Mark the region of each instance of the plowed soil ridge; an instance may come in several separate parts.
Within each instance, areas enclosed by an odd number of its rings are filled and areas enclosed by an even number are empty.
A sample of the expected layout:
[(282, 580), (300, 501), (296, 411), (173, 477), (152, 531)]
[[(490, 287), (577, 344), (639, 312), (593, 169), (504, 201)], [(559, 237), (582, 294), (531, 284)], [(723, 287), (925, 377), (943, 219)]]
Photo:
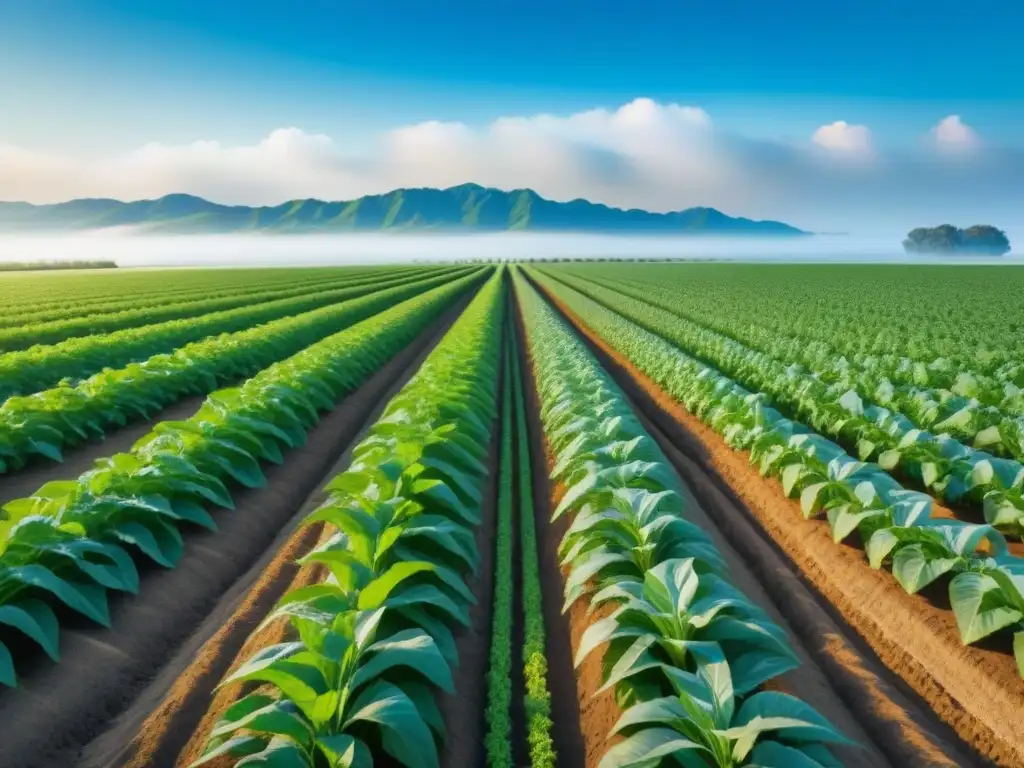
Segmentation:
[[(1018, 715), (1024, 702), (1024, 686), (1011, 659), (1003, 652), (962, 646), (951, 612), (934, 606), (923, 597), (907, 595), (888, 572), (871, 570), (860, 550), (832, 542), (826, 521), (803, 519), (797, 503), (785, 498), (778, 481), (761, 477), (749, 464), (747, 452), (737, 452), (585, 326), (583, 322), (538, 286), (581, 334), (624, 389), (632, 394), (651, 421), (656, 421), (696, 467), (691, 476), (709, 478), (737, 502), (736, 506), (754, 521), (797, 570), (800, 580), (814, 587), (811, 598), (824, 599), (840, 632), (827, 632), (814, 651), (834, 680), (837, 692), (875, 736), (876, 743), (898, 765), (934, 765), (939, 754), (955, 765), (1024, 765), (1024, 724)], [(780, 608), (807, 603), (803, 600), (778, 600)], [(807, 626), (804, 631), (811, 637), (816, 630)], [(801, 626), (795, 615), (791, 625)]]

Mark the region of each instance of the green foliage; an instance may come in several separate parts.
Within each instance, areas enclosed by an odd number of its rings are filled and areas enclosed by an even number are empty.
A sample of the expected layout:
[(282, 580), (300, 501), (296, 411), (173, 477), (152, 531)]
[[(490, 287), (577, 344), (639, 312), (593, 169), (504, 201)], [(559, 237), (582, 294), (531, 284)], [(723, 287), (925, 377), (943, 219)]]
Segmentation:
[(487, 676), (488, 703), (485, 712), (487, 731), (484, 741), (487, 765), (493, 768), (511, 768), (514, 764), (511, 740), (512, 657), (513, 587), (513, 488), (512, 373), (510, 356), (506, 353), (503, 366), (504, 370), (502, 391), (501, 424), (495, 545), (493, 606), (491, 636), (490, 661)]
[(151, 415), (188, 394), (203, 394), (252, 375), (271, 364), (297, 353), (320, 339), (424, 291), (468, 274), (466, 269), (409, 281), (362, 296), (230, 334), (211, 337), (118, 370), (106, 369), (72, 386), (68, 383), (27, 396), (10, 398), (0, 406), (0, 472), (18, 469), (35, 456), (61, 461), (61, 449), (101, 436), (108, 430)]
[[(234, 703), (214, 729), (201, 764), (227, 754), (241, 764), (266, 764), (282, 752), (293, 766), (344, 765), (369, 768), (381, 751), (411, 768), (436, 768), (445, 733), (432, 689), (451, 690), (450, 667), (457, 662), (451, 626), (468, 623), (467, 609), (472, 597), (465, 582), (479, 562), (473, 530), (479, 519), (482, 488), (486, 474), (486, 451), (495, 415), (505, 291), (501, 274), (492, 278), (355, 449), (350, 467), (327, 485), (329, 499), (305, 521), (328, 523), (336, 532), (302, 561), (326, 564), (331, 572), (326, 581), (286, 593), (265, 623), (287, 621), (294, 640), (258, 651), (233, 677), (268, 684)], [(265, 712), (273, 717), (251, 719), (254, 712)]]
[(512, 337), (512, 357), (518, 455), (520, 547), (522, 562), (521, 580), (524, 617), (524, 638), (522, 652), (522, 662), (524, 666), (525, 690), (524, 708), (531, 768), (555, 768), (557, 757), (552, 740), (551, 697), (547, 682), (548, 667), (547, 663), (538, 546), (533, 498), (533, 489), (524, 392), (525, 383), (522, 377), (515, 333)]
[(112, 261), (96, 261), (53, 261), (31, 262), (5, 262), (0, 265), (0, 272), (29, 271), (77, 270), (98, 269), (117, 269), (117, 264)]
[[(46, 483), (31, 497), (7, 503), (0, 526), (0, 607), (24, 608), (29, 601), (54, 599), (100, 623), (107, 623), (106, 590), (136, 591), (138, 579), (129, 551), (134, 550), (165, 567), (173, 567), (182, 552), (181, 524), (216, 528), (207, 507), (232, 507), (229, 486), (258, 487), (265, 483), (261, 461), (280, 463), (286, 450), (302, 444), (321, 412), (332, 409), (340, 397), (356, 388), (463, 294), (479, 284), (482, 275), (471, 275), (420, 295), (327, 338), (260, 372), (239, 387), (215, 392), (190, 420), (159, 423), (128, 452), (106, 458), (76, 480)], [(456, 503), (439, 495), (433, 477), (439, 470), (425, 467), (418, 481), (425, 494), (438, 496), (446, 503)]]
[(645, 431), (620, 391), (586, 349), (522, 279), (517, 279), (541, 405), (541, 420), (556, 462), (551, 476), (568, 488), (553, 515), (572, 518), (558, 550), (569, 573), (565, 583), (566, 607), (588, 595), (591, 609), (612, 601), (620, 606), (607, 618), (590, 625), (579, 645), (577, 663), (601, 646), (604, 689), (613, 689), (623, 714), (611, 734), (621, 732), (628, 737), (605, 753), (603, 768), (649, 767), (670, 756), (683, 765), (787, 767), (794, 752), (811, 768), (838, 765), (824, 744), (848, 743), (820, 714), (793, 697), (755, 692), (762, 683), (798, 666), (785, 635), (764, 613), (728, 583), (722, 559), (705, 532), (687, 520), (682, 486), (658, 446)]
[(324, 285), (311, 285), (285, 289), (274, 287), (264, 290), (250, 290), (214, 297), (187, 298), (179, 302), (151, 305), (145, 297), (137, 300), (142, 306), (127, 305), (112, 311), (76, 313), (62, 319), (34, 322), (23, 316), (17, 324), (0, 330), (0, 349), (7, 351), (21, 350), (36, 345), (56, 344), (69, 338), (99, 334), (182, 319), (197, 318), (204, 315), (322, 292), (325, 289), (349, 288), (360, 283), (373, 283), (376, 276), (346, 277)]
[[(699, 345), (699, 359), (612, 310), (617, 307), (682, 345), (687, 323), (663, 318), (656, 308), (594, 289), (607, 307), (564, 284), (544, 279), (544, 283), (592, 329), (736, 449), (750, 450), (750, 459), (763, 475), (778, 477), (787, 496), (800, 499), (804, 516), (826, 514), (836, 542), (859, 530), (871, 565), (877, 569), (891, 558), (894, 576), (908, 591), (915, 592), (944, 574), (951, 574), (950, 597), (964, 643), (976, 642), (987, 634), (1008, 629), (1015, 632), (1018, 668), (1024, 670), (1024, 559), (1009, 555), (1003, 535), (991, 525), (931, 518), (933, 502), (927, 494), (903, 488), (882, 466), (853, 458), (838, 445), (772, 407), (762, 390), (749, 391), (703, 361), (717, 359), (780, 397), (791, 391), (804, 400), (816, 428), (829, 427), (844, 436), (863, 404), (853, 397), (836, 406), (814, 400), (815, 389), (798, 368), (787, 368), (726, 338), (715, 338), (734, 355), (715, 357), (712, 345)], [(920, 469), (922, 482), (932, 483), (941, 476), (962, 482), (965, 494), (983, 492), (987, 498), (1012, 499), (1019, 491), (1024, 475), (1016, 462), (985, 457), (975, 450), (965, 458), (963, 445), (954, 451), (954, 441), (942, 438), (939, 449), (906, 451)], [(901, 439), (902, 448), (932, 445), (914, 430), (914, 437)], [(982, 574), (992, 581), (978, 582), (971, 574)]]
[(367, 279), (354, 286), (317, 291), (306, 289), (302, 295), (207, 314), (200, 316), (135, 327), (129, 323), (121, 330), (67, 339), (56, 344), (35, 346), (22, 350), (0, 354), (0, 401), (15, 395), (32, 393), (56, 385), (64, 379), (74, 383), (106, 368), (119, 368), (158, 354), (168, 353), (185, 344), (217, 334), (247, 329), (255, 325), (360, 296), (404, 282), (406, 278), (400, 274), (390, 277)]
[(910, 231), (903, 243), (904, 249), (909, 253), (937, 254), (966, 253), (1000, 256), (1010, 252), (1010, 243), (1004, 232), (990, 225), (975, 225), (962, 230), (950, 225), (941, 225), (934, 228), (917, 228)]

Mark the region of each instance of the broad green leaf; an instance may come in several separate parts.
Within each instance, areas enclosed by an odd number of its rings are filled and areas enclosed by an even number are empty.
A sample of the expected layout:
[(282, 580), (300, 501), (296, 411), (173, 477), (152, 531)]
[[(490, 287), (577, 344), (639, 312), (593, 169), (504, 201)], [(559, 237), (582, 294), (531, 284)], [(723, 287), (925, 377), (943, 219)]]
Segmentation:
[(16, 628), (40, 645), (50, 658), (59, 661), (59, 629), (57, 619), (52, 610), (43, 601), (27, 598), (17, 603), (0, 606), (0, 623)]

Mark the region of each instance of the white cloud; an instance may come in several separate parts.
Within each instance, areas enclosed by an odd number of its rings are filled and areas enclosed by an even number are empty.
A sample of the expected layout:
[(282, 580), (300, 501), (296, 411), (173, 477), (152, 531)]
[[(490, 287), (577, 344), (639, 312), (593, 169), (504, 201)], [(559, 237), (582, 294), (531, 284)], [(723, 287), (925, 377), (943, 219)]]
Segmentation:
[(977, 149), (981, 143), (980, 138), (975, 130), (964, 123), (959, 115), (953, 114), (942, 119), (930, 132), (934, 141), (939, 148), (945, 150), (960, 151)]
[(873, 152), (871, 132), (865, 125), (850, 124), (842, 120), (819, 127), (812, 136), (812, 140), (815, 144), (828, 150), (859, 155), (869, 155)]
[[(479, 129), (459, 122), (427, 122), (398, 128), (380, 135), (372, 149), (354, 157), (346, 148), (344, 138), (307, 133), (295, 127), (278, 129), (257, 143), (235, 146), (207, 140), (178, 146), (153, 143), (115, 157), (84, 159), (54, 155), (0, 144), (0, 199), (50, 202), (84, 196), (108, 196), (123, 199), (153, 198), (172, 192), (187, 192), (225, 203), (271, 204), (295, 198), (345, 199), (400, 187), (448, 186), (471, 181), (505, 189), (532, 187), (544, 196), (562, 201), (580, 197), (616, 206), (668, 210), (704, 205), (755, 218), (779, 218), (810, 227), (846, 230), (852, 221), (880, 215), (899, 217), (900, 226), (939, 221), (984, 218), (994, 206), (1019, 209), (1024, 196), (1024, 155), (988, 148), (958, 163), (934, 163), (934, 152), (896, 153), (876, 150), (869, 128), (840, 121), (819, 128), (805, 147), (778, 141), (757, 141), (719, 129), (702, 109), (640, 98), (614, 109), (593, 109), (565, 116), (547, 114), (501, 118)], [(935, 140), (956, 146), (976, 140), (974, 132), (957, 119), (948, 118), (933, 129)]]

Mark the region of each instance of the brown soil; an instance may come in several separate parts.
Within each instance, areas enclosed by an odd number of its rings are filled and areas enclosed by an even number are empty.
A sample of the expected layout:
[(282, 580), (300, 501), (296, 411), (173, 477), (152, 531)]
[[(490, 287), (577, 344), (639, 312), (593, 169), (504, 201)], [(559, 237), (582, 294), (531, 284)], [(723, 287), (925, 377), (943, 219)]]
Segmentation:
[[(544, 613), (549, 671), (549, 685), (552, 697), (553, 740), (560, 765), (588, 768), (596, 768), (608, 747), (608, 734), (621, 715), (612, 690), (596, 695), (602, 684), (601, 653), (591, 654), (578, 669), (574, 669), (574, 659), (581, 637), (590, 624), (613, 610), (612, 605), (588, 615), (586, 601), (577, 600), (564, 615), (562, 609), (566, 571), (560, 568), (557, 548), (570, 521), (566, 518), (551, 522), (551, 513), (565, 492), (565, 488), (548, 480), (555, 461), (540, 424), (538, 399), (532, 361), (525, 338), (521, 331), (521, 351), (529, 432), (532, 439), (534, 502), (539, 541), (541, 577), (546, 587), (543, 591)], [(517, 314), (517, 323), (522, 329), (521, 318)]]
[[(294, 531), (246, 596), (244, 601), (217, 633), (205, 643), (192, 664), (178, 677), (169, 693), (138, 729), (138, 735), (123, 751), (126, 768), (145, 768), (149, 766), (171, 764), (182, 742), (187, 741), (184, 764), (188, 765), (200, 756), (205, 746), (205, 738), (224, 709), (240, 697), (243, 685), (233, 684), (214, 691), (221, 680), (236, 669), (259, 648), (282, 641), (281, 624), (275, 624), (256, 633), (252, 633), (286, 591), (313, 583), (320, 575), (320, 569), (311, 567), (300, 568), (294, 561), (308, 552), (319, 542), (324, 526), (316, 525)], [(204, 709), (216, 714), (204, 716), (196, 725), (195, 713)]]
[(142, 566), (140, 595), (113, 595), (111, 601), (112, 628), (106, 629), (78, 622), (61, 629), (62, 662), (54, 664), (40, 653), (19, 661), (19, 688), (0, 692), (0, 764), (30, 768), (64, 768), (70, 765), (117, 765), (147, 715), (158, 705), (183, 669), (195, 658), (205, 641), (225, 623), (297, 524), (296, 514), (338, 456), (345, 450), (384, 391), (404, 374), (411, 375), (411, 364), (458, 315), (464, 300), (324, 417), (310, 433), (306, 445), (289, 452), (286, 465), (267, 468), (267, 487), (236, 492), (236, 511), (216, 513), (219, 532), (185, 529), (186, 551), (173, 571)]
[[(934, 765), (939, 754), (947, 756), (937, 764), (982, 765), (985, 758), (1005, 767), (1024, 765), (1024, 722), (1018, 717), (1024, 702), (1024, 685), (1006, 652), (962, 645), (951, 613), (928, 602), (924, 597), (907, 595), (888, 572), (871, 570), (859, 549), (833, 543), (825, 520), (804, 520), (796, 502), (785, 498), (777, 480), (763, 478), (749, 465), (748, 454), (733, 449), (594, 334), (564, 307), (559, 307), (653, 420), (657, 420), (694, 465), (696, 475), (723, 480), (722, 488), (764, 529), (771, 541), (797, 567), (799, 576), (825, 597), (842, 631), (821, 636), (825, 643), (816, 652), (835, 681), (835, 687), (895, 765)], [(957, 746), (922, 710), (924, 701), (965, 743)], [(775, 601), (781, 610), (799, 601)], [(984, 757), (972, 756), (965, 745), (975, 748)]]
[[(512, 441), (510, 447), (511, 452), (512, 530), (511, 552), (512, 562), (512, 582), (511, 673), (510, 732), (513, 765), (525, 766), (530, 764), (526, 707), (526, 683), (523, 653), (525, 638), (525, 613), (523, 589), (522, 505), (520, 483), (516, 481), (524, 470), (520, 464), (520, 443), (526, 440), (528, 449), (528, 435), (519, 433), (516, 400), (516, 390), (521, 382), (515, 384), (509, 394), (512, 399), (511, 422)], [(508, 333), (516, 334), (514, 319), (508, 323)], [(509, 284), (508, 294), (511, 300), (512, 288)], [(522, 338), (517, 343), (522, 345)]]
[[(319, 524), (307, 530), (297, 532), (275, 560), (288, 558), (274, 580), (255, 585), (245, 603), (216, 636), (205, 645), (199, 658), (178, 678), (171, 692), (140, 728), (135, 753), (124, 768), (144, 768), (155, 765), (170, 765), (187, 766), (200, 758), (205, 748), (208, 735), (225, 710), (253, 688), (243, 683), (233, 683), (214, 690), (222, 679), (236, 670), (261, 649), (290, 639), (287, 623), (278, 621), (256, 632), (251, 632), (273, 607), (274, 602), (269, 595), (260, 591), (260, 586), (266, 586), (281, 595), (288, 591), (319, 582), (326, 577), (326, 569), (321, 566), (299, 567), (292, 561), (320, 543), (325, 533), (325, 526)], [(168, 721), (175, 719), (193, 721), (197, 712), (203, 712), (201, 719), (190, 728), (168, 728)], [(226, 757), (209, 764), (215, 768), (231, 768), (236, 760)], [(175, 753), (183, 740), (188, 740), (175, 759)], [(194, 683), (202, 687), (198, 693), (191, 690)], [(238, 648), (239, 635), (243, 641)]]

